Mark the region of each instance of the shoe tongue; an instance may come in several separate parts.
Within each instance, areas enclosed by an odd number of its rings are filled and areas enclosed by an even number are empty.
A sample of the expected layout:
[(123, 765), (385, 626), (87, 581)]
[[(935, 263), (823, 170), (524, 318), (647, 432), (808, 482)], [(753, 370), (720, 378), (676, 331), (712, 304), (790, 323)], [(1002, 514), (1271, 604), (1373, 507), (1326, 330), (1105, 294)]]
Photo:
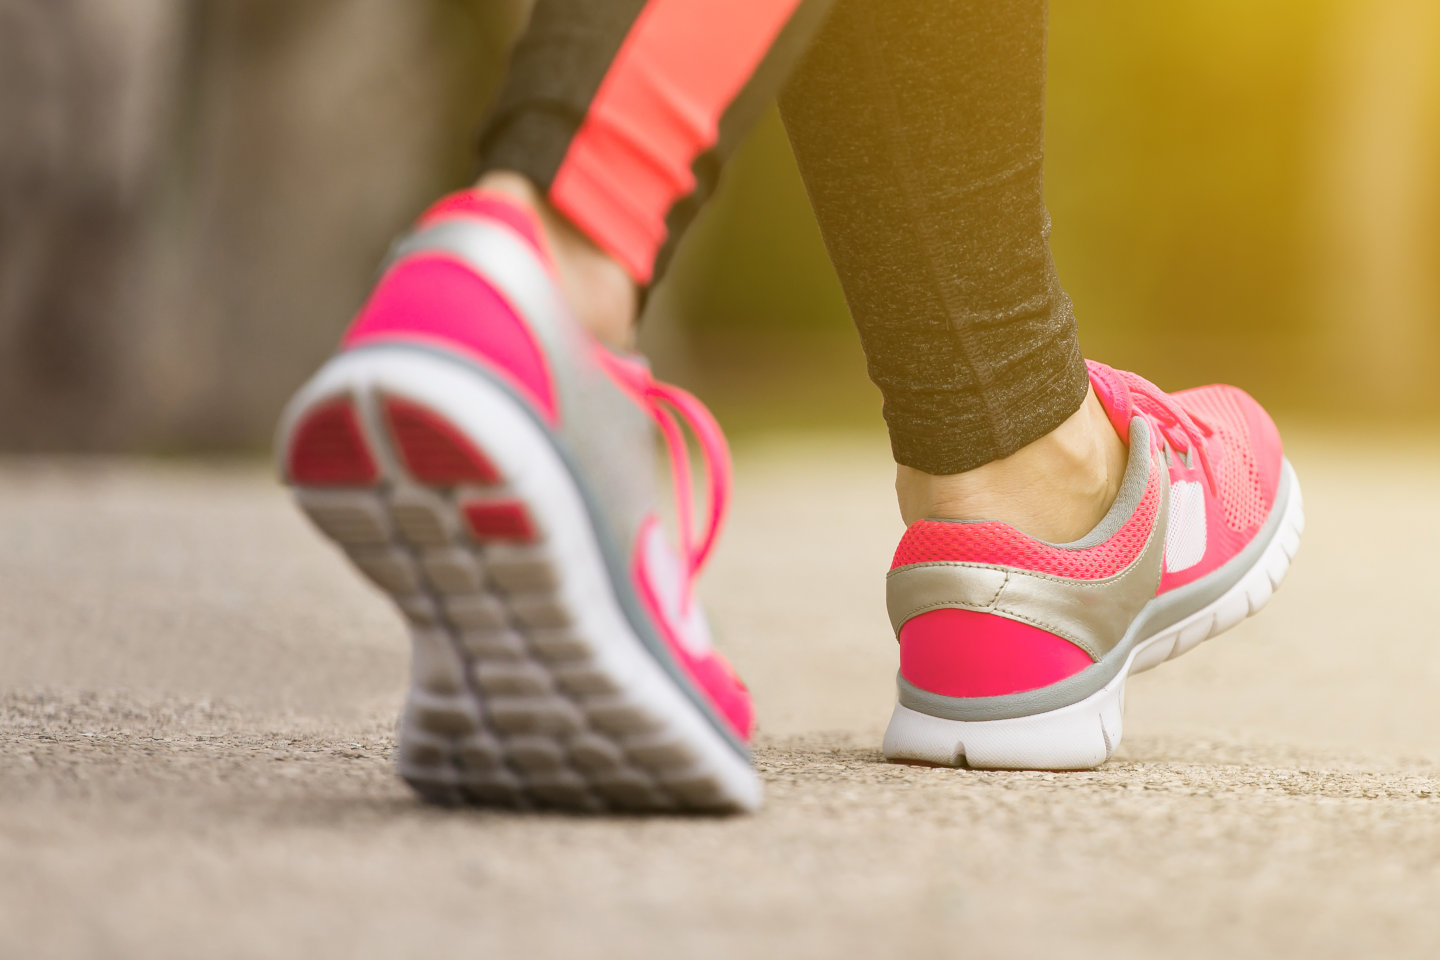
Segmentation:
[(1096, 361), (1086, 360), (1090, 383), (1122, 442), (1129, 444), (1130, 421), (1135, 414), (1135, 403), (1130, 389), (1119, 371)]

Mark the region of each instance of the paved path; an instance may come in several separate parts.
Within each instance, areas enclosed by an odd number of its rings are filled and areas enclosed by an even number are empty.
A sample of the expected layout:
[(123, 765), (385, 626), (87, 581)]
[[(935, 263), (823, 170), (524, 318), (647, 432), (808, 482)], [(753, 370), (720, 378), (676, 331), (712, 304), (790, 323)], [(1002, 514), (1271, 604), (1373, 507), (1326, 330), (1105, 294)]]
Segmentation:
[[(889, 709), (896, 657), (883, 612), (881, 578), (897, 533), (881, 440), (751, 448), (739, 461), (740, 494), (729, 536), (706, 590), (722, 641), (759, 696), (767, 808), (756, 817), (725, 820), (589, 820), (426, 809), (411, 799), (388, 765), (407, 657), (397, 620), (306, 527), (260, 469), (184, 465), (0, 463), (0, 956), (69, 958), (656, 957), (1044, 956), (1048, 957), (1435, 956), (1440, 938), (1440, 551), (1440, 457), (1397, 446), (1346, 451), (1337, 441), (1295, 444), (1311, 525), (1290, 580), (1264, 615), (1131, 685), (1125, 741), (1116, 760), (1091, 774), (983, 773), (885, 765), (875, 749)], [(834, 471), (818, 493), (798, 472), (805, 455)]]

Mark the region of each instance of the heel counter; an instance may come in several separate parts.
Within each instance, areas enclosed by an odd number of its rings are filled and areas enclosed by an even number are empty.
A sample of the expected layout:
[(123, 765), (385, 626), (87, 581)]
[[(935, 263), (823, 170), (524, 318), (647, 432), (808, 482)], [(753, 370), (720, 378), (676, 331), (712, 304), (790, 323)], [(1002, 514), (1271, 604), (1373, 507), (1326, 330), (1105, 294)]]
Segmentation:
[(420, 253), (398, 261), (387, 271), (341, 341), (342, 350), (382, 343), (405, 343), (435, 346), (462, 353), (492, 371), (534, 404), (552, 425), (558, 421), (558, 408), (550, 372), (541, 347), (516, 308), (490, 283), (467, 265), (439, 253)]
[(1035, 626), (995, 614), (962, 609), (942, 608), (918, 614), (901, 625), (899, 632), (901, 675), (912, 685), (928, 692), (951, 697), (982, 697), (1007, 695), (1041, 688), (1075, 675), (1093, 664), (1091, 656), (1069, 640)]

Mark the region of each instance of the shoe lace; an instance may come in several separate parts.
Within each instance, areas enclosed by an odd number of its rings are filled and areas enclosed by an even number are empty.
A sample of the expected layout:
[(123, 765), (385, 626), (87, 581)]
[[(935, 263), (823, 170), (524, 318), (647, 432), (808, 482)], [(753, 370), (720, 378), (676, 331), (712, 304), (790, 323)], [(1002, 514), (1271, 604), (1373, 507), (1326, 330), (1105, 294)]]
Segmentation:
[(1187, 458), (1193, 450), (1212, 491), (1218, 490), (1211, 460), (1207, 450), (1207, 440), (1215, 434), (1215, 428), (1201, 416), (1184, 408), (1171, 396), (1143, 377), (1127, 371), (1115, 371), (1125, 382), (1130, 391), (1135, 408), (1155, 422), (1169, 447)]
[[(693, 584), (712, 553), (729, 508), (732, 482), (732, 462), (727, 441), (716, 420), (700, 400), (683, 388), (654, 379), (646, 365), (607, 353), (602, 354), (608, 367), (630, 385), (661, 433), (667, 452), (674, 486), (682, 555), (688, 583), (683, 603), (683, 612), (688, 612), (694, 591)], [(689, 446), (685, 434), (686, 427), (696, 439), (707, 483), (708, 503), (703, 532), (696, 533), (693, 476)]]

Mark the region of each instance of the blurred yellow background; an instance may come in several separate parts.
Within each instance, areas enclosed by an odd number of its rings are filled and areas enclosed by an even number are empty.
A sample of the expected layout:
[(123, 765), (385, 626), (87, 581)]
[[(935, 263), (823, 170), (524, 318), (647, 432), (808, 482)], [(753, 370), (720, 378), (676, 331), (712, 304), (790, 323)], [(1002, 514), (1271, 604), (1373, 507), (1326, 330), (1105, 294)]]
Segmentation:
[[(0, 449), (260, 450), (281, 403), (332, 347), (390, 241), (430, 199), (467, 181), (471, 143), (523, 4), (493, 0), (0, 0)], [(1075, 301), (1087, 354), (1142, 371), (1168, 389), (1221, 379), (1243, 384), (1284, 418), (1437, 420), (1440, 406), (1440, 10), (1433, 0), (1275, 0), (1174, 4), (1051, 2), (1047, 187), (1059, 273)], [(879, 426), (878, 393), (872, 388), (778, 122), (772, 111), (733, 164), (719, 198), (691, 235), (645, 321), (644, 339), (662, 372), (696, 387), (732, 427)]]

